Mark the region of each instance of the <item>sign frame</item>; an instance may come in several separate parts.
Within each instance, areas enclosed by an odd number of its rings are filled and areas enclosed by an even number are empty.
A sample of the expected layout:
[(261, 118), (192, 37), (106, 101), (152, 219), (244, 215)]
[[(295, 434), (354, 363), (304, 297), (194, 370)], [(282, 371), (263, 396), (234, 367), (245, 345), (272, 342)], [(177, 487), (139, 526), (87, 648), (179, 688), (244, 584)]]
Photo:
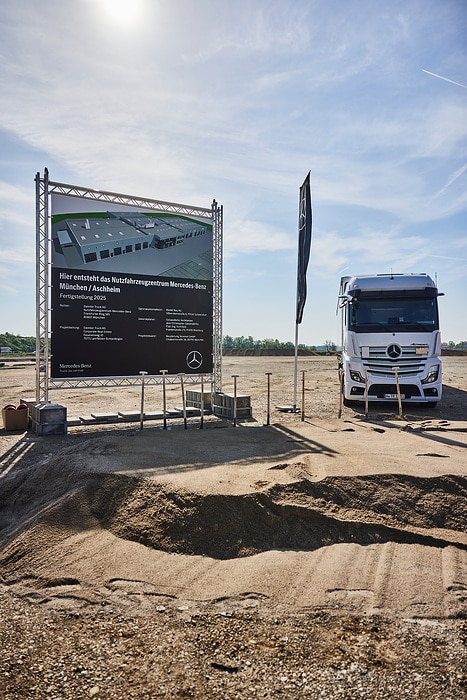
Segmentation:
[[(211, 384), (214, 392), (222, 391), (222, 263), (223, 207), (214, 200), (210, 208), (194, 206), (87, 188), (51, 181), (46, 168), (42, 178), (39, 172), (35, 176), (36, 194), (36, 403), (48, 403), (48, 391), (70, 388), (116, 387), (140, 385), (141, 375), (77, 377), (55, 378), (51, 376), (50, 350), (51, 326), (52, 236), (51, 230), (50, 199), (53, 194), (141, 210), (150, 210), (168, 214), (208, 220), (212, 228), (213, 243), (212, 344), (213, 355), (212, 373), (203, 375), (203, 380)], [(145, 375), (145, 384), (163, 384), (163, 378), (161, 374)], [(200, 384), (200, 374), (185, 374), (185, 384)], [(179, 383), (181, 377), (179, 373), (165, 376), (166, 383)]]

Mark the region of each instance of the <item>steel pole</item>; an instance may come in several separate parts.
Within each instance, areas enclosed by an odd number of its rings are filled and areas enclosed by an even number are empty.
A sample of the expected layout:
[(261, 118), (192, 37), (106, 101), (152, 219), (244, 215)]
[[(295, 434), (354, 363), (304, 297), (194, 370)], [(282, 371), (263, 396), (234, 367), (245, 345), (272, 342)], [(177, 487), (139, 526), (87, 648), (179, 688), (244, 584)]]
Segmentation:
[(306, 370), (302, 370), (302, 397), (301, 418), (302, 423), (305, 419), (305, 374)]
[(237, 377), (240, 375), (232, 375), (232, 376), (234, 380), (234, 396), (233, 417), (233, 424), (235, 428), (237, 424)]
[(201, 399), (200, 412), (201, 410), (200, 419), (200, 429), (203, 429), (204, 421), (204, 376), (200, 374), (201, 386)]
[(184, 423), (184, 429), (187, 429), (187, 420), (186, 405), (185, 396), (184, 379), (184, 374), (182, 373), (180, 374), (179, 374), (181, 386), (182, 400), (182, 407)]
[(266, 372), (267, 378), (267, 418), (266, 425), (270, 425), (270, 378), (272, 374), (271, 372)]
[(141, 432), (143, 430), (144, 412), (144, 397), (145, 385), (145, 381), (144, 377), (148, 374), (146, 371), (140, 371), (139, 373), (141, 376), (141, 395), (140, 418), (140, 428)]
[(167, 374), (168, 370), (164, 369), (165, 370), (160, 370), (161, 375), (162, 373), (163, 380), (162, 384), (163, 392), (163, 429), (167, 431), (167, 423), (166, 400), (166, 379), (165, 375)]

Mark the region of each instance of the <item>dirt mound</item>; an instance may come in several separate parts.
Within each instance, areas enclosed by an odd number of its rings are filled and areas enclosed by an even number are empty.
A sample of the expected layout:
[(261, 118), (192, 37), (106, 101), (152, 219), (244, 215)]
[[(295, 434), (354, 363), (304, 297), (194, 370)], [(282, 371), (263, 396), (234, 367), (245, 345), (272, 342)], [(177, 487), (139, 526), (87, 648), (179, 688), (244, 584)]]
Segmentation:
[[(328, 477), (318, 482), (307, 480), (272, 488), (273, 499), (289, 499), (318, 509), (324, 512), (338, 513), (338, 517), (355, 521), (382, 522), (392, 527), (441, 528), (462, 532), (467, 531), (467, 477), (444, 475), (432, 478), (424, 478), (405, 475), (380, 474), (376, 475), (345, 477)], [(295, 464), (293, 470), (299, 469), (299, 465)]]
[[(442, 547), (455, 540), (455, 536), (445, 539), (422, 533), (421, 529), (443, 528), (464, 533), (467, 528), (467, 479), (441, 478), (430, 480), (388, 478), (344, 479), (329, 478), (322, 482), (313, 484), (305, 479), (291, 486), (277, 485), (271, 490), (238, 496), (190, 493), (145, 481), (114, 475), (95, 475), (86, 486), (86, 498), (93, 516), (97, 518), (103, 527), (119, 537), (138, 542), (155, 549), (173, 553), (207, 556), (218, 559), (233, 559), (271, 550), (297, 550), (308, 551), (338, 543), (356, 542), (362, 545), (385, 542), (414, 543)], [(467, 545), (457, 544), (467, 550)]]
[[(295, 478), (291, 483), (272, 484), (256, 482), (256, 492), (239, 495), (198, 493), (166, 484), (119, 474), (88, 473), (78, 460), (70, 466), (71, 454), (67, 452), (40, 466), (27, 475), (20, 473), (8, 481), (2, 493), (3, 534), (14, 538), (39, 522), (54, 530), (82, 531), (95, 521), (114, 536), (165, 552), (189, 555), (201, 555), (223, 560), (248, 556), (272, 550), (311, 551), (338, 543), (356, 543), (363, 545), (388, 542), (416, 544), (438, 547), (453, 545), (466, 550), (467, 545), (459, 536), (467, 530), (467, 478), (446, 475), (433, 478), (419, 478), (402, 475), (377, 475), (354, 477), (328, 477), (315, 483), (304, 477), (300, 463), (279, 464), (268, 471), (285, 471)], [(7, 546), (3, 559), (4, 566), (28, 554), (14, 547), (14, 554)]]
[[(315, 461), (337, 462), (337, 455), (324, 444), (302, 438), (298, 434), (270, 429), (246, 428), (241, 431), (211, 430), (204, 434), (181, 430), (176, 439), (166, 431), (110, 434), (83, 440), (37, 463), (14, 467), (3, 474), (0, 495), (0, 586), (18, 597), (55, 609), (95, 611), (103, 606), (147, 614), (159, 605), (197, 610), (203, 606), (225, 613), (251, 606), (269, 612), (285, 605), (288, 610), (350, 610), (364, 615), (385, 614), (402, 617), (460, 618), (467, 616), (467, 477), (433, 472), (431, 477), (386, 473), (316, 476)], [(341, 433), (361, 443), (367, 433)]]
[(2, 479), (2, 488), (0, 492), (0, 547), (3, 539), (17, 529), (24, 529), (30, 527), (37, 519), (41, 519), (47, 513), (54, 510), (63, 499), (69, 499), (71, 495), (84, 487), (90, 475), (78, 456), (74, 454), (74, 449), (64, 449), (54, 458), (45, 458), (31, 467), (12, 472)]

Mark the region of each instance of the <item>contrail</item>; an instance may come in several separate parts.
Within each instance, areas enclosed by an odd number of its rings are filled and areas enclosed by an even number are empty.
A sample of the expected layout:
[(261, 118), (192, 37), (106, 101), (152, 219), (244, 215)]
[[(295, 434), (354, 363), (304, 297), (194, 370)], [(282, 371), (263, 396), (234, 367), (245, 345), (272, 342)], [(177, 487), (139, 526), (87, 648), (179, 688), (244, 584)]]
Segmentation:
[(454, 173), (453, 174), (449, 179), (445, 186), (436, 194), (434, 198), (438, 197), (445, 192), (447, 188), (455, 182), (467, 169), (467, 163), (466, 163)]
[(465, 88), (463, 89), (467, 89), (467, 86), (457, 82), (445, 77), (439, 75), (424, 69), (422, 69), (422, 71), (430, 75), (438, 78), (453, 84)]

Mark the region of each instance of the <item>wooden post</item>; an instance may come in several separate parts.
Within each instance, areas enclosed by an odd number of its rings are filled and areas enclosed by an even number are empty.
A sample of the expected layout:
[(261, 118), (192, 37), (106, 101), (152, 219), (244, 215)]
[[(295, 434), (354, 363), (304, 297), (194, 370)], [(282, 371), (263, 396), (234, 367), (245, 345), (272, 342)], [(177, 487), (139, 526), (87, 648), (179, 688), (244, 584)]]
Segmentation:
[(339, 405), (338, 418), (341, 418), (342, 414), (343, 395), (344, 381), (344, 371), (343, 369), (339, 369), (339, 394), (340, 392), (339, 401)]
[(395, 378), (397, 395), (399, 410), (399, 417), (402, 417), (402, 405), (400, 389), (398, 374), (399, 367), (394, 367), (392, 368), (395, 373)]

